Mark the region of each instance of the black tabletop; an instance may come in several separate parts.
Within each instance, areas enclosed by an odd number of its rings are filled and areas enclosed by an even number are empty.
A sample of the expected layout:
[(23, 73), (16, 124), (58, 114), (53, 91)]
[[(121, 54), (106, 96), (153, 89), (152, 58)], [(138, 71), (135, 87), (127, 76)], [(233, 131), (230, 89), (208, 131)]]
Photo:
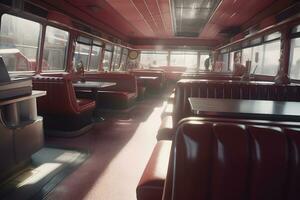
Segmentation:
[(74, 83), (73, 82), (73, 86), (77, 88), (88, 89), (100, 89), (116, 85), (116, 83), (114, 82), (101, 82), (91, 81), (87, 81), (83, 82), (79, 81)]
[(241, 118), (248, 119), (260, 119), (282, 121), (282, 120), (295, 121), (300, 121), (300, 102), (275, 101), (257, 100), (247, 100), (225, 99), (203, 98), (195, 98), (191, 97), (189, 100), (193, 114), (198, 116), (221, 117)]

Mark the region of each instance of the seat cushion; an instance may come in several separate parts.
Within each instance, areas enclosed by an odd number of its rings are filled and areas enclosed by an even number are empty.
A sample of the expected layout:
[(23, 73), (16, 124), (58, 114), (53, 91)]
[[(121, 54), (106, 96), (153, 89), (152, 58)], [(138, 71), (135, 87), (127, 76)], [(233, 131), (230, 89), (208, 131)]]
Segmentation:
[(162, 113), (161, 114), (161, 118), (164, 118), (166, 116), (171, 116), (173, 113), (173, 103), (169, 103), (167, 104), (166, 104), (164, 108)]
[(170, 141), (159, 141), (156, 145), (149, 160), (142, 176), (136, 190), (138, 200), (161, 200), (163, 192), (164, 184), (166, 178), (168, 167), (170, 153), (172, 142)]
[(173, 126), (173, 117), (171, 116), (166, 116), (162, 118), (161, 124), (159, 128), (157, 136), (156, 135), (157, 140), (172, 140), (175, 134), (175, 130), (176, 131)]

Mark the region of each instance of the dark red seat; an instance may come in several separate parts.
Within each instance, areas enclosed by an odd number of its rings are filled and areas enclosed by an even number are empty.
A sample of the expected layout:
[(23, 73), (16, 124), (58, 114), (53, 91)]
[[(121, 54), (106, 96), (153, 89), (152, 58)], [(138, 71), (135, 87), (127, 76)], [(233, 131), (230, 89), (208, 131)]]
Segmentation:
[(174, 143), (176, 150), (170, 160), (163, 200), (176, 199), (196, 199), (200, 200), (213, 199), (254, 199), (259, 200), (274, 199), (278, 200), (289, 199), (300, 199), (300, 165), (298, 161), (300, 157), (299, 153), (300, 149), (300, 128), (283, 128), (276, 126), (263, 126), (249, 125), (241, 123), (232, 123), (220, 122), (216, 123), (190, 120), (185, 120), (179, 125)]
[[(94, 81), (113, 82), (117, 84), (108, 88), (104, 88), (100, 91), (98, 91), (96, 99), (97, 105), (97, 109), (109, 108), (112, 109), (124, 109), (128, 108), (134, 104), (138, 96), (137, 82), (134, 76), (128, 73), (112, 72), (101, 72), (97, 73), (89, 73), (85, 74), (85, 79), (88, 81)], [(95, 98), (91, 92), (92, 91), (77, 91), (77, 96), (87, 98)]]
[[(238, 199), (242, 200), (247, 199), (300, 199), (300, 193), (299, 187), (300, 183), (300, 165), (298, 161), (300, 157), (300, 124), (293, 122), (276, 122), (261, 120), (254, 120), (211, 118), (203, 118), (192, 117), (181, 120), (177, 128), (176, 135), (173, 141), (170, 155), (158, 154), (156, 149), (164, 144), (167, 145), (166, 140), (160, 141), (155, 148), (148, 163), (141, 180), (137, 188), (137, 194), (138, 200), (143, 200), (151, 198), (153, 200), (161, 200), (160, 196), (163, 195), (163, 200), (178, 199), (197, 199), (201, 200), (216, 199)], [(150, 166), (161, 166), (155, 162), (159, 160), (162, 162), (169, 158), (168, 171), (164, 173), (165, 167), (159, 168), (147, 167)], [(166, 179), (162, 176), (158, 179), (150, 175), (154, 174), (153, 170), (160, 172)], [(160, 185), (164, 185), (164, 193), (159, 193), (162, 189)], [(156, 190), (150, 190), (155, 186)]]
[(38, 113), (44, 117), (44, 124), (46, 129), (51, 129), (67, 131), (71, 131), (80, 129), (87, 125), (91, 123), (92, 116), (95, 106), (95, 101), (88, 99), (77, 99), (75, 93), (72, 83), (72, 77), (69, 75), (60, 77), (38, 76), (33, 76), (33, 89), (39, 90), (43, 90), (47, 91), (47, 95), (38, 99)]
[(163, 70), (133, 70), (129, 72), (135, 76), (140, 76), (153, 77), (157, 77), (157, 79), (142, 81), (140, 82), (139, 80), (138, 85), (140, 86), (144, 86), (148, 89), (147, 90), (155, 91), (159, 90), (163, 88), (165, 84), (165, 74)]
[(170, 142), (172, 141), (159, 141), (156, 145), (153, 151), (150, 159), (139, 182), (138, 186), (136, 190), (138, 200), (161, 200), (162, 198), (163, 190), (164, 186), (164, 182), (166, 178), (167, 172), (170, 153), (172, 143)]
[[(176, 90), (172, 115), (173, 127), (176, 127), (177, 123), (183, 118), (188, 117), (192, 115), (188, 98), (190, 97), (213, 98), (241, 99), (269, 100), (282, 101), (300, 101), (300, 85), (293, 84), (285, 85), (277, 85), (273, 83), (269, 82), (254, 82), (230, 81), (222, 80), (224, 81), (208, 80), (182, 79), (177, 82)], [(158, 139), (167, 138), (171, 139), (174, 134), (175, 130), (167, 130), (168, 128), (162, 126), (158, 133), (157, 137)], [(162, 114), (162, 116), (168, 116), (169, 119), (170, 114)], [(174, 133), (169, 136), (163, 134)], [(168, 119), (164, 120), (162, 121), (171, 121)]]
[(162, 66), (158, 68), (162, 70), (165, 72), (165, 77), (166, 81), (177, 81), (181, 78), (182, 74), (186, 71), (187, 67), (181, 66)]

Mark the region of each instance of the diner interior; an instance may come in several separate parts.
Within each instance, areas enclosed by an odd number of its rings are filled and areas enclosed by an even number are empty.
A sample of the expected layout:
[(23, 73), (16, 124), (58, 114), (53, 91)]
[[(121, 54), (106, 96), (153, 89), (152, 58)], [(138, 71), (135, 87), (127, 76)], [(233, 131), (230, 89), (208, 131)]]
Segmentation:
[(0, 199), (9, 200), (45, 199), (76, 200), (102, 199), (108, 200), (300, 200), (300, 1), (294, 0), (0, 0)]

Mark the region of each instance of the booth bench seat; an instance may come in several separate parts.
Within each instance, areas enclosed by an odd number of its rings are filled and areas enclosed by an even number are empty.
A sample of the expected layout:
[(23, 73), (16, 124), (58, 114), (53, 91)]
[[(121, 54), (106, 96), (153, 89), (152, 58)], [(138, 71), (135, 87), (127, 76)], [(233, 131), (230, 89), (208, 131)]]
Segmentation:
[[(300, 101), (300, 85), (294, 84), (282, 85), (278, 85), (271, 82), (256, 82), (252, 81), (248, 82), (223, 80), (206, 80), (186, 79), (182, 79), (177, 82), (173, 107), (172, 113), (168, 112), (162, 113), (162, 121), (169, 123), (163, 123), (161, 127), (158, 132), (157, 139), (172, 139), (175, 131), (172, 127), (176, 127), (177, 123), (182, 119), (193, 115), (191, 111), (190, 105), (188, 99), (190, 97), (212, 98), (229, 99), (239, 99), (262, 100), (287, 101)], [(171, 127), (169, 121), (172, 121), (173, 125)], [(163, 126), (166, 124), (169, 126)], [(166, 134), (172, 134), (170, 135), (164, 135)], [(168, 104), (173, 104), (169, 102)]]
[[(97, 92), (96, 101), (97, 109), (125, 109), (131, 107), (135, 102), (138, 96), (137, 84), (136, 80), (134, 76), (128, 73), (110, 72), (102, 72), (98, 73), (89, 73), (85, 74), (85, 80), (89, 81), (112, 82), (117, 84), (108, 88), (104, 88)], [(76, 91), (77, 96), (85, 98), (95, 98), (91, 91), (85, 90)]]
[(33, 88), (37, 90), (43, 90), (47, 91), (47, 95), (38, 99), (37, 101), (38, 109), (38, 113), (44, 117), (44, 124), (45, 128), (51, 130), (70, 131), (74, 131), (79, 130), (92, 123), (93, 112), (95, 108), (95, 101), (88, 99), (77, 99), (75, 93), (72, 83), (72, 78), (69, 74), (65, 76), (58, 77), (36, 76), (33, 77)]
[(163, 70), (133, 70), (129, 72), (136, 77), (140, 76), (151, 77), (157, 77), (156, 79), (143, 81), (138, 81), (139, 88), (140, 87), (146, 87), (146, 89), (152, 91), (156, 91), (160, 90), (164, 87), (165, 83), (165, 74)]
[[(166, 141), (159, 141), (155, 147), (143, 174), (140, 182), (137, 188), (137, 200), (150, 200), (196, 199), (200, 200), (219, 199), (252, 199), (263, 200), (268, 199), (285, 200), (283, 199), (292, 200), (300, 198), (300, 166), (299, 162), (300, 156), (298, 152), (300, 151), (300, 123), (277, 122), (254, 120), (199, 118), (194, 117), (184, 119), (179, 122), (174, 140), (169, 154), (159, 154), (157, 153), (163, 144), (167, 146), (171, 144)], [(155, 171), (159, 171), (162, 176), (158, 178), (154, 175)], [(165, 166), (165, 160), (169, 159), (167, 170)], [(162, 162), (162, 168), (159, 163), (155, 162)]]

